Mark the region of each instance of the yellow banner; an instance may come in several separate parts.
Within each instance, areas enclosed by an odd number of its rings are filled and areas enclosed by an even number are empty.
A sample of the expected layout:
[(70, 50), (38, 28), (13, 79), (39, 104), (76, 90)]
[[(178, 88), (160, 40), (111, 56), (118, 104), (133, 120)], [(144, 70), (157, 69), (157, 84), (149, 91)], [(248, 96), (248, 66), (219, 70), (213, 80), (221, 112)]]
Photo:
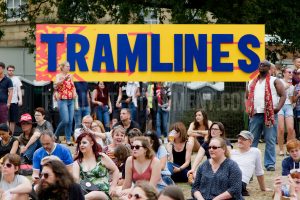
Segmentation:
[(42, 80), (51, 81), (59, 71), (57, 65), (65, 60), (69, 61), (75, 81), (197, 81), (248, 81), (256, 75), (259, 61), (265, 57), (265, 45), (264, 41), (265, 33), (264, 25), (173, 25), (59, 25), (37, 25), (36, 38), (36, 80)]

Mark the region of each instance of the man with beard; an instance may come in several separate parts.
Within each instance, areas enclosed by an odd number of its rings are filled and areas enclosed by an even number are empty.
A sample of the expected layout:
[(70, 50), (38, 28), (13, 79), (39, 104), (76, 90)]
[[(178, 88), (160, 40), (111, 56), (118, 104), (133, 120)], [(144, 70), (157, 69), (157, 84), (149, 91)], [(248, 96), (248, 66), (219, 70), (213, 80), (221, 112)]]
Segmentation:
[(121, 109), (120, 117), (120, 121), (113, 126), (115, 127), (119, 125), (121, 125), (126, 131), (126, 135), (128, 135), (129, 131), (133, 129), (133, 128), (137, 128), (140, 129), (139, 124), (131, 119), (131, 114), (130, 109), (126, 108), (122, 108), (124, 109)]
[(75, 183), (73, 176), (69, 172), (66, 167), (61, 161), (57, 160), (50, 160), (44, 164), (39, 185), (37, 189), (37, 195), (39, 200), (48, 200), (52, 199), (59, 200), (84, 200), (84, 196), (82, 192), (81, 188), (79, 184)]

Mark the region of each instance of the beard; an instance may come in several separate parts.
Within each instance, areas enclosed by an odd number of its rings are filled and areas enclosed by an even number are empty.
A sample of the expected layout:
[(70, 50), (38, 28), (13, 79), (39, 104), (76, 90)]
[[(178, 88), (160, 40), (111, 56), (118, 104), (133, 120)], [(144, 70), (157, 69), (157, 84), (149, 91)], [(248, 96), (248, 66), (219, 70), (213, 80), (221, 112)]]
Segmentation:
[(62, 189), (57, 183), (51, 184), (47, 183), (49, 184), (47, 186), (43, 186), (42, 183), (40, 183), (37, 194), (38, 194), (38, 199), (45, 200), (52, 200), (65, 199), (66, 194), (64, 193), (67, 192)]

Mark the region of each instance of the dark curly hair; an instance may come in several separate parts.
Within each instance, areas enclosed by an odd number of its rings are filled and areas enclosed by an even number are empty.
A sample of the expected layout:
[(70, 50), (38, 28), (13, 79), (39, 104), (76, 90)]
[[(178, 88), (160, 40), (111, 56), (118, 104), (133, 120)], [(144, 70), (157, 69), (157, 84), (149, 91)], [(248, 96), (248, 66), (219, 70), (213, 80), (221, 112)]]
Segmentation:
[(51, 187), (55, 188), (56, 192), (54, 194), (52, 190), (42, 188), (42, 184), (39, 184), (37, 191), (37, 195), (39, 200), (49, 199), (54, 196), (56, 200), (57, 199), (65, 200), (69, 199), (69, 190), (71, 186), (75, 184), (75, 181), (72, 175), (67, 169), (63, 162), (58, 160), (49, 160), (42, 166), (44, 167), (48, 167), (52, 170), (55, 175), (56, 179), (55, 185)]

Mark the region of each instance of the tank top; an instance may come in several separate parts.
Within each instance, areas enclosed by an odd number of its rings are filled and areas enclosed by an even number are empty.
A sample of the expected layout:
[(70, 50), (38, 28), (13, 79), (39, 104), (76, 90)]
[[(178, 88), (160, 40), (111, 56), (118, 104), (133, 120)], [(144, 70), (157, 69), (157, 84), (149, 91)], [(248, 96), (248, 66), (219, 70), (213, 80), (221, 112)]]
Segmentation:
[(74, 95), (74, 89), (75, 87), (72, 81), (70, 80), (72, 79), (67, 79), (69, 80), (64, 80), (62, 84), (61, 85), (57, 87), (58, 97), (61, 100), (69, 100), (73, 99)]
[(104, 106), (107, 105), (108, 105), (108, 90), (109, 89), (105, 88), (102, 90), (99, 89), (99, 87), (97, 87), (97, 94), (96, 101), (98, 101), (102, 102)]
[(136, 170), (134, 166), (134, 159), (132, 159), (132, 171), (133, 169), (132, 178), (133, 182), (135, 182), (141, 180), (145, 180), (150, 181), (152, 172), (151, 165), (151, 164), (153, 160), (153, 158), (151, 161), (149, 165), (145, 171), (141, 174), (139, 174)]
[[(186, 151), (186, 146), (187, 142), (186, 141), (183, 149), (181, 152), (179, 152), (175, 151), (174, 146), (174, 144), (172, 150), (173, 158), (173, 162), (176, 164), (181, 166), (182, 165), (185, 163)], [(189, 169), (191, 166), (191, 162), (188, 167)]]
[(91, 182), (98, 187), (99, 191), (103, 191), (105, 193), (109, 196), (109, 191), (110, 187), (109, 180), (109, 173), (107, 168), (102, 164), (101, 160), (101, 156), (100, 155), (97, 159), (97, 163), (95, 167), (92, 170), (88, 171), (83, 171), (81, 162), (80, 164), (79, 162), (80, 170), (80, 179), (83, 180), (87, 180)]

